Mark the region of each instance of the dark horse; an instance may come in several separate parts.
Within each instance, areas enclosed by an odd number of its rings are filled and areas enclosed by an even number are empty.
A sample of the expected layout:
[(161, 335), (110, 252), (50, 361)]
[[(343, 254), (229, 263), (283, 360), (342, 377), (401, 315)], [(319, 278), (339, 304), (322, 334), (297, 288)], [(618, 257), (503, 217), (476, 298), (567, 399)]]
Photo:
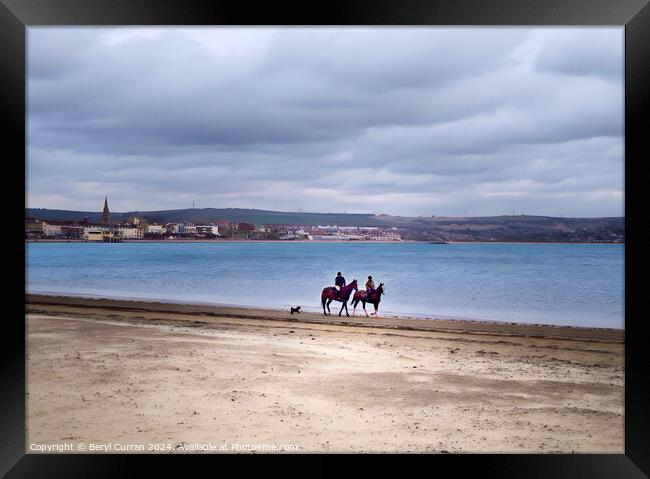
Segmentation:
[(384, 294), (384, 283), (380, 283), (379, 287), (373, 291), (369, 294), (364, 290), (357, 291), (354, 295), (351, 303), (353, 306), (353, 316), (355, 313), (356, 307), (361, 301), (363, 309), (367, 317), (368, 315), (365, 307), (366, 303), (370, 303), (374, 305), (375, 312), (370, 314), (377, 316), (378, 308), (381, 298), (382, 294)]
[[(327, 287), (322, 290), (321, 300), (325, 316), (329, 313), (331, 316), (330, 304), (333, 300), (343, 302), (339, 315), (340, 316), (345, 307), (347, 317), (350, 317), (347, 307), (347, 302), (350, 296), (352, 290), (358, 291), (357, 280), (355, 279), (349, 284), (341, 288), (341, 290), (337, 296), (335, 287)], [(327, 311), (326, 313), (325, 306), (327, 306)]]

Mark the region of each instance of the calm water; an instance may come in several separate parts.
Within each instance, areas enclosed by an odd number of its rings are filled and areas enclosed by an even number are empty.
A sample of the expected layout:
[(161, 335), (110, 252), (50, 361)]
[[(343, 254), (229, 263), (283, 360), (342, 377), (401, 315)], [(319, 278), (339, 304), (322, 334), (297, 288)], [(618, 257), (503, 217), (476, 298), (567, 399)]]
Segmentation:
[(132, 298), (153, 298), (162, 300), (274, 307), (300, 305), (306, 310), (319, 310), (321, 288), (333, 284), (336, 271), (342, 271), (348, 282), (357, 277), (362, 288), (369, 273), (377, 283), (385, 282), (386, 293), (379, 311), (386, 315), (401, 314), (483, 319), (499, 321), (624, 328), (623, 285), (624, 246), (599, 244), (493, 244), (475, 243), (439, 245), (404, 243), (389, 244), (333, 243), (132, 243), (110, 244), (73, 243), (27, 243), (27, 292), (49, 292)]

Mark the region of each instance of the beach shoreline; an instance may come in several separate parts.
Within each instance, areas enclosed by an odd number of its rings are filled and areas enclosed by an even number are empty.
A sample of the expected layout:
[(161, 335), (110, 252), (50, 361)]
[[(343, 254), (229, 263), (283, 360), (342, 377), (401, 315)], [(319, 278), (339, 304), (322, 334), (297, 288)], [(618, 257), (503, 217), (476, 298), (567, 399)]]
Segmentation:
[(571, 453), (624, 453), (624, 331), (486, 323), (448, 320), (371, 319), (289, 313), (285, 311), (106, 299), (26, 295), (27, 356), (26, 449), (32, 453), (193, 453), (292, 452)]
[(338, 315), (334, 307), (331, 315), (326, 316), (319, 312), (305, 312), (291, 314), (288, 307), (284, 309), (186, 302), (167, 301), (138, 298), (117, 298), (88, 295), (69, 295), (54, 293), (43, 294), (29, 293), (25, 296), (27, 311), (39, 311), (43, 308), (77, 308), (83, 310), (95, 310), (100, 309), (150, 313), (167, 313), (191, 316), (286, 321), (308, 323), (345, 325), (370, 328), (384, 328), (419, 331), (454, 331), (473, 334), (508, 335), (554, 339), (573, 339), (583, 341), (591, 341), (624, 342), (624, 331), (620, 329), (493, 321), (469, 318), (454, 318), (432, 315), (428, 317), (400, 315), (374, 317), (367, 316), (360, 310), (353, 316)]

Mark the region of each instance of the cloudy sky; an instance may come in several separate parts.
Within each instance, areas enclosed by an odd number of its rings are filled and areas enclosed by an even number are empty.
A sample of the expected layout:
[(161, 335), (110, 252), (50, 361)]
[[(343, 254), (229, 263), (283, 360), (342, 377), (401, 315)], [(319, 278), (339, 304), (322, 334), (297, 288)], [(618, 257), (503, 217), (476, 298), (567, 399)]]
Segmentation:
[(623, 28), (201, 28), (28, 28), (28, 113), (27, 206), (34, 207), (100, 211), (105, 194), (113, 211), (170, 209), (196, 207), (234, 207), (292, 211), (368, 213), (416, 216), (530, 214), (558, 216), (623, 216), (623, 137)]

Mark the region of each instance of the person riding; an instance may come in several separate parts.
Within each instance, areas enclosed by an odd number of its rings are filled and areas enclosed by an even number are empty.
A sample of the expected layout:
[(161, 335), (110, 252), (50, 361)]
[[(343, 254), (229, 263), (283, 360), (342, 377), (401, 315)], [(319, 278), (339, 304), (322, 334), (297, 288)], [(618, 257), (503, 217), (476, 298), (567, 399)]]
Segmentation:
[(370, 294), (375, 290), (375, 286), (372, 276), (368, 276), (368, 279), (365, 284), (366, 289), (366, 293), (369, 295)]
[(337, 274), (335, 280), (335, 292), (337, 296), (339, 295), (342, 288), (342, 287), (346, 286), (346, 281), (341, 272), (337, 272)]

